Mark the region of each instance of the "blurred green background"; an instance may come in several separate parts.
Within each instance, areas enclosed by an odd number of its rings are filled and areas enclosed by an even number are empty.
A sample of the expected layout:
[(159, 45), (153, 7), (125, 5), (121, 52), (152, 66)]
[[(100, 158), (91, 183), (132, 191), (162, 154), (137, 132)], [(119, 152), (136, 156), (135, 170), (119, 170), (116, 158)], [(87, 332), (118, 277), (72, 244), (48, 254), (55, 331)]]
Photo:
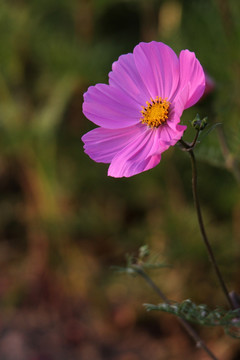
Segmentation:
[[(187, 124), (199, 113), (202, 117), (208, 115), (210, 124), (221, 123), (195, 150), (198, 159), (200, 197), (209, 236), (221, 269), (230, 290), (240, 291), (240, 198), (239, 193), (240, 171), (240, 4), (238, 0), (42, 0), (0, 0), (0, 273), (0, 360), (128, 360), (207, 359), (201, 351), (187, 338), (174, 318), (157, 313), (146, 313), (141, 303), (156, 303), (160, 301), (143, 280), (115, 274), (110, 267), (124, 264), (126, 252), (136, 254), (141, 245), (148, 244), (154, 254), (173, 267), (155, 271), (151, 275), (170, 299), (180, 301), (189, 298), (198, 303), (206, 303), (210, 306), (226, 306), (201, 239), (192, 200), (190, 159), (177, 146), (164, 154), (160, 165), (150, 171), (128, 179), (107, 178), (107, 165), (95, 163), (84, 154), (81, 136), (95, 126), (82, 115), (82, 96), (89, 86), (101, 82), (106, 83), (112, 62), (124, 53), (131, 52), (138, 42), (156, 40), (165, 42), (177, 52), (186, 48), (193, 50), (215, 84), (215, 88), (195, 107), (185, 111), (182, 120)], [(222, 329), (197, 329), (220, 360), (240, 360), (240, 342), (227, 338)], [(190, 128), (183, 137), (190, 142), (194, 134)]]

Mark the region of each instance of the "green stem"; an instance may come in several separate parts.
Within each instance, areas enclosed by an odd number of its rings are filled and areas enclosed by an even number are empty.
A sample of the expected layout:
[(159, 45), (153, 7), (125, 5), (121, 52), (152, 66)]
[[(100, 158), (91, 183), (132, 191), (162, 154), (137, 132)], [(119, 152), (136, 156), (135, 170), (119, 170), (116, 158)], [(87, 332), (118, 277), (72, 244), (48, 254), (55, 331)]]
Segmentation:
[[(177, 317), (178, 320), (192, 339), (195, 341), (197, 347), (202, 349), (208, 354), (210, 358), (214, 360), (218, 360), (214, 354), (211, 351), (200, 337), (196, 332), (186, 320), (179, 317)], [(165, 295), (161, 290), (146, 273), (141, 266), (137, 265), (132, 265), (132, 267), (135, 271), (137, 273), (144, 278), (144, 279), (149, 285), (160, 297), (164, 302), (170, 305), (171, 304), (167, 297)]]
[(182, 140), (180, 140), (181, 145), (182, 144), (184, 148), (189, 154), (191, 158), (192, 170), (192, 189), (195, 206), (197, 212), (197, 216), (200, 229), (203, 240), (210, 258), (210, 260), (213, 266), (223, 292), (230, 306), (234, 311), (235, 307), (229, 295), (229, 293), (226, 285), (224, 281), (219, 268), (216, 261), (213, 251), (208, 239), (205, 229), (202, 216), (200, 204), (198, 196), (197, 187), (197, 170), (195, 156), (193, 151), (193, 147), (186, 143)]

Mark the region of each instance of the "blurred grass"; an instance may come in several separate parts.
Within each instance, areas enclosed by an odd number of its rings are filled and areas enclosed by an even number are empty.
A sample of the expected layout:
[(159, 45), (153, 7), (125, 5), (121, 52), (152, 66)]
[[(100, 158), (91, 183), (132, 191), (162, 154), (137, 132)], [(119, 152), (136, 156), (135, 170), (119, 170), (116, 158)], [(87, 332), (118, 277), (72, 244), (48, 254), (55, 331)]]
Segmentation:
[[(174, 268), (155, 272), (155, 278), (172, 298), (178, 301), (191, 296), (195, 302), (206, 302), (210, 305), (224, 305), (224, 300), (218, 288), (200, 238), (192, 201), (190, 160), (176, 148), (165, 153), (159, 167), (130, 179), (107, 178), (107, 165), (93, 163), (83, 152), (81, 136), (94, 127), (81, 113), (82, 96), (89, 86), (99, 82), (106, 82), (111, 63), (123, 53), (130, 52), (139, 41), (157, 40), (166, 42), (176, 51), (186, 48), (194, 51), (206, 70), (215, 81), (216, 87), (213, 93), (183, 114), (183, 122), (187, 124), (198, 112), (202, 116), (208, 115), (210, 123), (221, 122), (221, 130), (216, 129), (198, 146), (196, 152), (199, 159), (199, 186), (204, 215), (213, 247), (230, 288), (239, 291), (240, 226), (239, 169), (240, 143), (239, 139), (240, 29), (239, 25), (240, 5), (235, 0), (170, 1), (50, 0), (46, 1), (2, 0), (0, 4), (0, 265), (0, 302), (3, 319), (2, 331), (16, 329), (24, 334), (30, 329), (17, 314), (36, 308), (35, 326), (41, 328), (41, 319), (53, 309), (61, 315), (45, 324), (45, 333), (53, 320), (62, 332), (48, 355), (50, 359), (67, 358), (68, 353), (57, 354), (65, 340), (69, 349), (75, 346), (73, 358), (90, 359), (135, 359), (126, 344), (122, 357), (113, 351), (103, 357), (99, 349), (104, 345), (116, 348), (123, 329), (135, 329), (135, 333), (145, 325), (145, 331), (164, 337), (164, 328), (161, 319), (151, 318), (153, 331), (141, 308), (141, 303), (158, 301), (139, 280), (120, 279), (108, 269), (111, 265), (123, 263), (126, 252), (135, 252), (145, 242)], [(155, 358), (167, 359), (167, 353), (159, 354), (151, 335), (146, 341), (153, 346)], [(188, 346), (182, 347), (190, 359), (200, 359)], [(233, 343), (228, 352), (222, 344), (221, 350), (231, 360), (235, 349)], [(11, 358), (8, 346), (4, 351), (0, 340), (0, 352), (7, 360)], [(225, 341), (217, 332), (214, 338), (216, 348)], [(32, 350), (40, 360), (41, 346), (35, 345)], [(191, 141), (192, 131), (188, 130), (184, 138)], [(75, 323), (65, 329), (64, 320)], [(142, 351), (141, 360), (150, 357)], [(16, 321), (10, 320), (9, 313), (13, 313)], [(95, 343), (94, 352), (87, 345)], [(139, 342), (132, 334), (132, 343)], [(178, 332), (172, 335), (182, 339)]]

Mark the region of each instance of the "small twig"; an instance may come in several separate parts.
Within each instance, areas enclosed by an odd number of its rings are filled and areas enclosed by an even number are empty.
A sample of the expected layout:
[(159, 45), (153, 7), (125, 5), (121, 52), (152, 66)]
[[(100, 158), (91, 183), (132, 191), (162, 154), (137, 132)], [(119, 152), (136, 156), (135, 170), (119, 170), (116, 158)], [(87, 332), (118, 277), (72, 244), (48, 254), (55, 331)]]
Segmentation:
[(188, 143), (186, 142), (182, 139), (179, 140), (179, 142), (182, 146), (181, 150), (188, 152), (194, 149), (197, 143), (198, 138), (200, 133), (200, 130), (197, 130), (196, 133), (194, 140), (193, 139), (192, 143)]
[[(186, 320), (179, 317), (177, 317), (178, 320), (192, 339), (195, 341), (197, 347), (202, 349), (208, 354), (210, 358), (214, 360), (218, 360), (214, 354), (211, 351), (200, 337), (196, 332)], [(153, 281), (147, 274), (140, 265), (132, 265), (131, 267), (133, 268), (135, 272), (144, 278), (144, 279), (149, 285), (160, 297), (164, 302), (170, 305), (171, 304), (169, 300), (161, 290)]]
[(196, 133), (195, 137), (193, 141), (189, 146), (189, 149), (193, 150), (196, 145), (200, 132), (200, 130), (197, 130)]

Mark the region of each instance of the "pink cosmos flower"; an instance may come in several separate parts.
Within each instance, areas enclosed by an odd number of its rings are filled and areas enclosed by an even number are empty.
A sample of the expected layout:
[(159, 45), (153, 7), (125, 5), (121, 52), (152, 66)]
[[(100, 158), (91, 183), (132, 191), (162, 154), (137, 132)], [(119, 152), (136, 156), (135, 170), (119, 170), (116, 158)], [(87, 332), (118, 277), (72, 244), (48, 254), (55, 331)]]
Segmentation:
[(109, 84), (99, 84), (90, 87), (84, 95), (83, 111), (84, 115), (99, 127), (89, 132), (82, 137), (85, 151), (95, 162), (110, 163), (107, 175), (115, 177), (129, 177), (150, 169), (156, 166), (161, 161), (161, 154), (180, 140), (186, 127), (179, 124), (183, 110), (195, 104), (202, 97), (205, 87), (205, 76), (202, 68), (194, 53), (187, 50), (180, 51), (179, 59), (171, 48), (162, 43), (153, 41), (149, 43), (140, 43), (134, 48), (133, 52), (119, 57), (118, 61), (113, 63), (112, 70), (109, 74)]

